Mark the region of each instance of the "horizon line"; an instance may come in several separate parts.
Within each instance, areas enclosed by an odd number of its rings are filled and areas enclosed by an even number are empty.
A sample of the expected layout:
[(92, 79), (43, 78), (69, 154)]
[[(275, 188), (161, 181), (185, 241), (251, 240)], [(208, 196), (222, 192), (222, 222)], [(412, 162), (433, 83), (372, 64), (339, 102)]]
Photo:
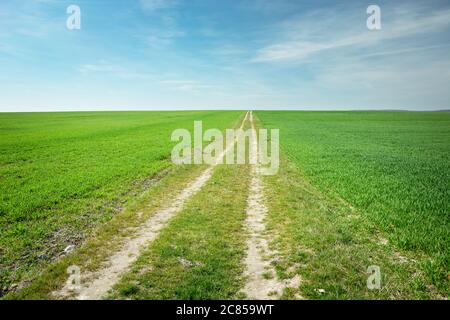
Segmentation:
[(377, 108), (359, 109), (355, 108), (341, 109), (337, 108), (323, 109), (320, 107), (292, 107), (272, 108), (260, 107), (246, 108), (244, 107), (228, 108), (213, 107), (209, 108), (194, 108), (172, 107), (163, 108), (165, 107), (155, 108), (150, 107), (148, 108), (143, 108), (119, 109), (115, 108), (107, 109), (79, 109), (57, 110), (52, 109), (32, 110), (22, 110), (14, 111), (12, 110), (0, 111), (0, 113), (53, 113), (86, 112), (133, 112), (158, 111), (162, 112), (179, 111), (243, 111), (247, 110), (258, 111), (304, 111), (327, 112), (450, 112), (450, 109), (442, 109), (438, 108), (434, 109), (414, 109), (392, 108)]

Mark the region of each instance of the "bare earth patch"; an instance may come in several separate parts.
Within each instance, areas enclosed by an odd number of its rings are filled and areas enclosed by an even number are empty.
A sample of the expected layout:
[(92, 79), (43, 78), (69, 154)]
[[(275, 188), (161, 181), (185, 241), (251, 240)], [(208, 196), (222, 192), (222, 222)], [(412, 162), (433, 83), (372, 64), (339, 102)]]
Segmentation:
[[(264, 234), (265, 228), (264, 220), (267, 214), (267, 208), (264, 203), (264, 195), (261, 176), (257, 163), (251, 167), (251, 176), (250, 189), (248, 201), (246, 225), (249, 234), (249, 238), (247, 242), (247, 255), (245, 261), (246, 270), (245, 274), (247, 281), (242, 291), (248, 299), (265, 300), (278, 299), (282, 296), (284, 288), (298, 288), (301, 279), (298, 275), (291, 279), (287, 280), (279, 280), (273, 266), (273, 258), (275, 254), (269, 247), (269, 242)], [(254, 125), (252, 112), (250, 114), (250, 119), (252, 126), (252, 134), (256, 138), (252, 140), (251, 148), (256, 151), (257, 145), (257, 134)], [(256, 152), (249, 153), (254, 157)], [(255, 159), (252, 159), (251, 163), (256, 163)]]

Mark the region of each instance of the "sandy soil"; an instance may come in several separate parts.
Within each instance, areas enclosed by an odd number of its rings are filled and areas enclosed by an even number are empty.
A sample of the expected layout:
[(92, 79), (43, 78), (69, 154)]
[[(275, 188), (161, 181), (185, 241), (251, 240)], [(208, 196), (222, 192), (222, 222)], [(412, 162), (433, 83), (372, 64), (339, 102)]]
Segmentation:
[[(249, 235), (247, 242), (247, 254), (244, 262), (246, 267), (245, 274), (247, 281), (242, 291), (248, 299), (264, 300), (277, 299), (281, 297), (284, 288), (291, 287), (298, 287), (300, 282), (298, 277), (288, 280), (279, 280), (276, 275), (272, 262), (275, 253), (270, 250), (268, 240), (264, 234), (265, 228), (265, 224), (264, 220), (267, 214), (267, 208), (264, 203), (264, 193), (263, 186), (258, 164), (252, 165), (251, 172), (251, 179), (249, 196), (248, 200), (246, 225)], [(257, 138), (252, 112), (250, 114), (250, 119), (252, 126), (252, 135)], [(257, 151), (257, 139), (253, 138), (250, 148)], [(257, 163), (256, 159), (252, 159), (251, 163)], [(255, 157), (256, 151), (250, 154)]]

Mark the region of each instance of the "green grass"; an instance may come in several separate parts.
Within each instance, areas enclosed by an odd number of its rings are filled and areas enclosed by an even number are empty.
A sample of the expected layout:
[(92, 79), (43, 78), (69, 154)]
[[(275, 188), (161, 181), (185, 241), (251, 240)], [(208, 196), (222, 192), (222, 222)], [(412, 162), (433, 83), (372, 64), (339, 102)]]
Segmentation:
[[(308, 299), (432, 299), (441, 297), (429, 284), (423, 272), (419, 270), (415, 257), (406, 256), (394, 246), (380, 241), (378, 231), (365, 216), (361, 214), (340, 199), (325, 195), (308, 182), (297, 167), (287, 159), (283, 159), (279, 175), (265, 177), (266, 194), (269, 211), (267, 222), (268, 232), (272, 240), (271, 247), (279, 254), (275, 266), (278, 277), (288, 280), (298, 274), (301, 279), (299, 290), (301, 296)], [(373, 265), (380, 266), (382, 290), (369, 290), (366, 285), (367, 277), (367, 268)], [(294, 290), (289, 289), (284, 292), (283, 299), (292, 299), (296, 297)], [(319, 293), (319, 288), (325, 291)]]
[(61, 289), (67, 279), (67, 268), (72, 265), (80, 267), (81, 272), (94, 272), (103, 266), (105, 261), (131, 236), (135, 233), (137, 228), (143, 224), (156, 213), (158, 209), (174, 201), (176, 195), (182, 190), (206, 168), (203, 166), (191, 165), (174, 167), (161, 179), (156, 181), (152, 186), (145, 191), (135, 196), (129, 201), (124, 209), (109, 220), (93, 229), (90, 236), (71, 253), (64, 256), (51, 263), (40, 271), (38, 276), (34, 278), (31, 284), (16, 292), (11, 292), (3, 298), (8, 299), (56, 299), (52, 293)]
[(242, 274), (243, 270), (242, 261), (245, 255), (245, 238), (246, 234), (243, 228), (246, 216), (245, 210), (247, 202), (249, 177), (249, 168), (244, 165), (236, 165), (230, 166), (222, 165), (217, 167), (211, 180), (203, 187), (201, 191), (188, 201), (185, 208), (162, 230), (159, 236), (141, 256), (131, 269), (116, 286), (109, 298), (120, 299), (231, 299), (236, 297), (243, 284)]
[[(428, 291), (436, 290), (445, 296), (449, 295), (450, 255), (450, 113), (351, 112), (256, 112), (264, 128), (280, 128), (282, 150), (301, 173), (298, 179), (307, 179), (327, 197), (339, 200), (355, 208), (363, 221), (367, 221), (366, 228), (374, 232), (381, 231), (381, 236), (388, 239), (390, 244), (417, 260), (418, 268), (432, 286)], [(353, 230), (350, 224), (338, 224), (344, 241), (352, 242), (357, 233), (352, 236)], [(338, 267), (331, 256), (319, 260), (331, 269)], [(286, 216), (289, 210), (295, 210), (292, 197), (285, 201)], [(337, 222), (341, 219), (331, 218), (335, 213), (331, 210), (329, 216), (322, 218)], [(420, 295), (424, 282), (420, 279), (416, 295)], [(297, 201), (303, 201), (300, 193)], [(329, 231), (333, 235), (338, 229)]]
[(174, 143), (170, 141), (171, 132), (177, 128), (192, 129), (194, 120), (203, 120), (205, 128), (228, 128), (235, 124), (242, 112), (203, 112), (112, 112), (0, 114), (0, 290), (6, 289), (13, 283), (31, 279), (59, 255), (68, 244), (79, 244), (89, 236), (94, 228), (109, 220), (139, 194), (143, 192), (157, 180), (163, 178), (171, 166), (170, 152)]

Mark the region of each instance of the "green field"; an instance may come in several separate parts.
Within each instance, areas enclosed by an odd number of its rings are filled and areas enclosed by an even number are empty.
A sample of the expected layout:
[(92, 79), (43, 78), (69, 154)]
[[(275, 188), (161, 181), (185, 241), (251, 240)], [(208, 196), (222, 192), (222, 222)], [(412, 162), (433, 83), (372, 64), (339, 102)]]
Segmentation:
[[(161, 234), (158, 240), (146, 251), (142, 255), (130, 271), (115, 288), (111, 297), (115, 299), (193, 299), (197, 300), (210, 299), (229, 299), (236, 298), (243, 281), (241, 276), (243, 269), (241, 262), (245, 254), (245, 234), (242, 230), (244, 224), (246, 201), (249, 191), (245, 192), (249, 179), (248, 168), (244, 166), (221, 166), (203, 191), (195, 196), (189, 204)], [(153, 268), (149, 269), (150, 261)]]
[(243, 112), (82, 112), (78, 113), (48, 113), (0, 114), (0, 290), (18, 281), (32, 279), (35, 273), (61, 253), (67, 245), (81, 243), (94, 227), (108, 220), (125, 206), (128, 200), (151, 184), (156, 175), (171, 166), (170, 153), (174, 143), (170, 141), (171, 132), (178, 128), (193, 129), (193, 120), (203, 120), (204, 127), (224, 129), (233, 126)]
[(450, 267), (450, 113), (370, 112), (257, 112), (263, 127), (281, 129), (281, 147), (285, 154), (300, 170), (304, 176), (324, 194), (338, 197), (357, 209), (362, 216), (370, 222), (375, 230), (381, 231), (383, 236), (400, 249), (408, 252), (420, 261), (420, 267), (433, 284), (448, 295), (449, 291)]
[[(267, 276), (287, 280), (299, 275), (301, 281), (298, 287), (285, 289), (282, 299), (430, 299), (449, 297), (450, 291), (450, 113), (254, 111), (257, 127), (280, 129), (281, 165), (278, 175), (264, 177), (267, 235), (276, 256), (272, 262), (276, 272)], [(232, 129), (242, 121), (245, 111), (186, 111), (182, 112), (105, 112), (0, 114), (0, 289), (11, 299), (53, 299), (52, 292), (61, 288), (67, 278), (66, 267), (77, 265), (88, 271), (98, 271), (105, 259), (116, 251), (125, 239), (168, 203), (205, 169), (205, 165), (173, 166), (169, 154), (175, 143), (170, 141), (171, 132), (178, 128), (193, 129), (194, 120), (203, 120), (204, 128)], [(130, 267), (107, 297), (117, 299), (225, 299), (242, 298), (241, 289), (246, 280), (243, 276), (246, 238), (246, 210), (251, 174), (248, 165), (218, 165), (210, 179), (197, 194), (193, 195)], [(371, 265), (381, 266), (383, 290), (370, 291), (366, 288), (367, 268)], [(72, 253), (64, 254), (63, 249), (72, 244), (77, 246)]]

